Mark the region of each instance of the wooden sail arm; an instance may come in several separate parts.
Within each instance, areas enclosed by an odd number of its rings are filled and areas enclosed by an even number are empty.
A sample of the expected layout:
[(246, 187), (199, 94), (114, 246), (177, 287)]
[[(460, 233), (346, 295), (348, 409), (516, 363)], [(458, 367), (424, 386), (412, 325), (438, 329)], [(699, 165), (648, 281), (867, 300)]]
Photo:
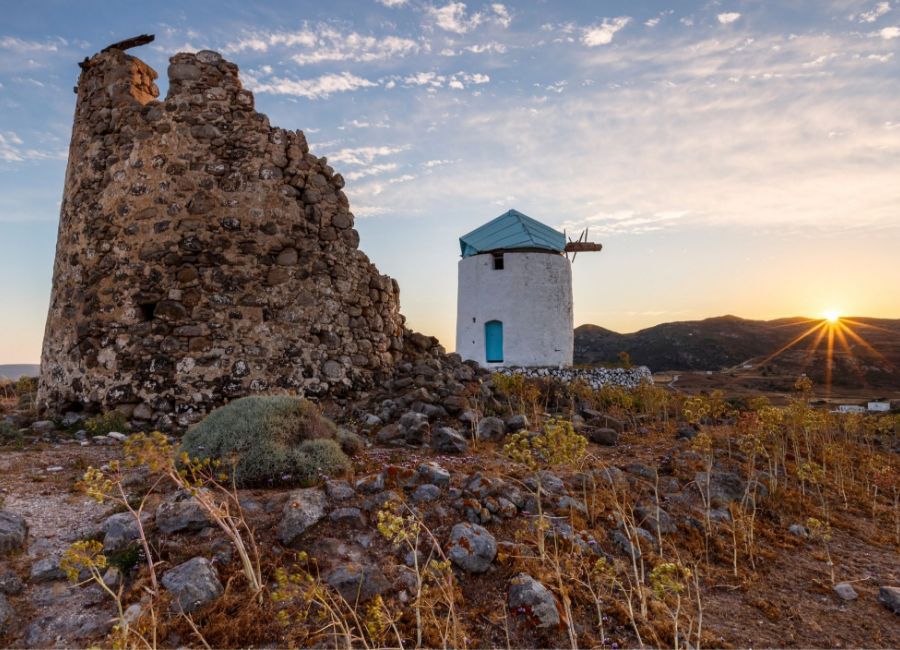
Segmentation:
[(602, 250), (602, 244), (593, 242), (581, 241), (577, 241), (573, 242), (571, 241), (565, 244), (565, 251), (574, 253), (581, 252), (598, 252)]

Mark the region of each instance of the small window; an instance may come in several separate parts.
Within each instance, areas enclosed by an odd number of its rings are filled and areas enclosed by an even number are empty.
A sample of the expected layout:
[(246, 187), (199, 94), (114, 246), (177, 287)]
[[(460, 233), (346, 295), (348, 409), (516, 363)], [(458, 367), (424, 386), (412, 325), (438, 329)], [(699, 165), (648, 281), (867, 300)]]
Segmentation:
[(504, 257), (503, 253), (493, 253), (493, 270), (504, 270)]
[(157, 302), (147, 302), (145, 303), (139, 303), (138, 306), (141, 316), (144, 321), (151, 321), (154, 317), (157, 306)]

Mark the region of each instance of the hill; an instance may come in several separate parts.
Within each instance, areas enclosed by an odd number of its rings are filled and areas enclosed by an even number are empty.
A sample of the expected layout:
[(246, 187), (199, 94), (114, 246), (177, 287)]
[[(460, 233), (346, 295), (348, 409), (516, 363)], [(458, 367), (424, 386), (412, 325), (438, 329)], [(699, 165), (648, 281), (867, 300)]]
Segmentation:
[(828, 341), (832, 339), (831, 383), (841, 386), (900, 389), (900, 320), (855, 317), (842, 319), (836, 324), (804, 318), (784, 318), (770, 321), (750, 320), (727, 315), (703, 320), (666, 323), (624, 335), (595, 325), (583, 325), (575, 329), (575, 363), (580, 364), (597, 364), (617, 361), (620, 352), (627, 352), (634, 363), (646, 365), (655, 371), (714, 371), (732, 368), (755, 372), (764, 376), (808, 374), (816, 383), (829, 383)]
[(9, 364), (7, 365), (0, 365), (0, 378), (5, 378), (15, 380), (22, 376), (30, 376), (35, 377), (39, 375), (40, 366), (36, 364)]

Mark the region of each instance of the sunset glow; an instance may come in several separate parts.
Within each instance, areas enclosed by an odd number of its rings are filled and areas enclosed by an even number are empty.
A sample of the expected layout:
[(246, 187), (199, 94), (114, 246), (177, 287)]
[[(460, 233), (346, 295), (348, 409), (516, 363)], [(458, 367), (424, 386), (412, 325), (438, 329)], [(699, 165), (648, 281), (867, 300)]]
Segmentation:
[(840, 318), (840, 312), (833, 310), (827, 310), (823, 312), (824, 319), (830, 323), (836, 323)]

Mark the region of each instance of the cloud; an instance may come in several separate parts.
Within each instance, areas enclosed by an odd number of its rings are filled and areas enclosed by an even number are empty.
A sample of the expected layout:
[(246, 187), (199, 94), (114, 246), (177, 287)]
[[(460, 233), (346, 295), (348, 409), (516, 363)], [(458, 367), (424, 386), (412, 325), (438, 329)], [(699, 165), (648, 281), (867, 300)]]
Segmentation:
[(39, 150), (25, 147), (24, 141), (13, 131), (0, 132), (0, 162), (10, 163), (14, 163), (37, 160), (65, 160), (67, 156), (67, 152), (63, 149), (53, 150)]
[(737, 12), (727, 12), (723, 13), (719, 13), (717, 16), (718, 22), (721, 24), (730, 24), (735, 22), (741, 18), (741, 13)]
[(511, 16), (506, 6), (501, 3), (491, 3), (491, 9), (494, 15), (494, 21), (506, 29), (511, 23)]
[(659, 24), (659, 23), (661, 19), (658, 17), (654, 17), (644, 22), (644, 26), (645, 25), (649, 27), (654, 27)]
[(381, 4), (387, 7), (391, 8), (395, 8), (404, 6), (407, 2), (407, 0), (376, 0)]
[(605, 18), (599, 26), (590, 27), (584, 30), (582, 38), (582, 42), (589, 47), (604, 45), (611, 43), (615, 34), (626, 26), (632, 19), (626, 16), (621, 16), (611, 19)]
[(446, 86), (453, 89), (462, 89), (470, 85), (479, 85), (489, 83), (490, 79), (489, 75), (480, 73), (470, 73), (462, 71), (449, 75), (440, 74), (434, 71), (424, 71), (407, 75), (399, 80), (407, 87), (426, 87), (431, 91)]
[(26, 40), (11, 36), (0, 37), (0, 48), (9, 50), (19, 53), (56, 52), (59, 50), (59, 46), (65, 46), (67, 41), (61, 38), (49, 41), (36, 41)]
[[(507, 48), (504, 44), (496, 42), (491, 42), (483, 44), (475, 44), (464, 48), (465, 51), (477, 54), (486, 53), (493, 53), (502, 54), (506, 52)], [(451, 55), (455, 54), (451, 49)]]
[(879, 33), (882, 39), (889, 40), (894, 39), (900, 37), (900, 27), (896, 26), (890, 26), (892, 27), (887, 27), (880, 30)]
[(326, 74), (316, 78), (295, 80), (279, 77), (274, 77), (267, 81), (260, 81), (250, 75), (243, 75), (249, 89), (258, 93), (264, 93), (288, 95), (313, 99), (324, 99), (335, 93), (354, 91), (361, 88), (376, 87), (378, 84), (367, 79), (359, 77), (348, 72)]
[(368, 146), (352, 148), (345, 148), (328, 155), (329, 160), (333, 163), (337, 163), (351, 165), (371, 165), (375, 159), (396, 154), (409, 149), (409, 145), (400, 146), (384, 145), (382, 146)]
[(372, 164), (367, 166), (362, 169), (347, 173), (345, 176), (346, 180), (354, 181), (365, 177), (377, 175), (387, 172), (394, 171), (398, 168), (398, 163), (383, 163), (381, 164)]
[(226, 45), (222, 50), (227, 53), (235, 53), (245, 51), (266, 52), (271, 48), (278, 47), (293, 50), (302, 50), (290, 57), (293, 62), (302, 65), (331, 61), (370, 62), (402, 57), (419, 52), (421, 47), (419, 43), (413, 40), (396, 36), (377, 37), (363, 34), (353, 31), (345, 32), (327, 25), (320, 24), (312, 28), (308, 27), (292, 32), (255, 32), (246, 34), (237, 40)]
[(858, 22), (863, 23), (872, 23), (876, 21), (891, 10), (890, 2), (883, 1), (885, 2), (879, 2), (872, 10), (861, 13), (858, 17)]
[(458, 34), (464, 34), (479, 25), (483, 20), (483, 14), (479, 13), (468, 14), (467, 9), (465, 4), (461, 2), (451, 2), (442, 7), (428, 7), (427, 11), (436, 26), (446, 31)]

